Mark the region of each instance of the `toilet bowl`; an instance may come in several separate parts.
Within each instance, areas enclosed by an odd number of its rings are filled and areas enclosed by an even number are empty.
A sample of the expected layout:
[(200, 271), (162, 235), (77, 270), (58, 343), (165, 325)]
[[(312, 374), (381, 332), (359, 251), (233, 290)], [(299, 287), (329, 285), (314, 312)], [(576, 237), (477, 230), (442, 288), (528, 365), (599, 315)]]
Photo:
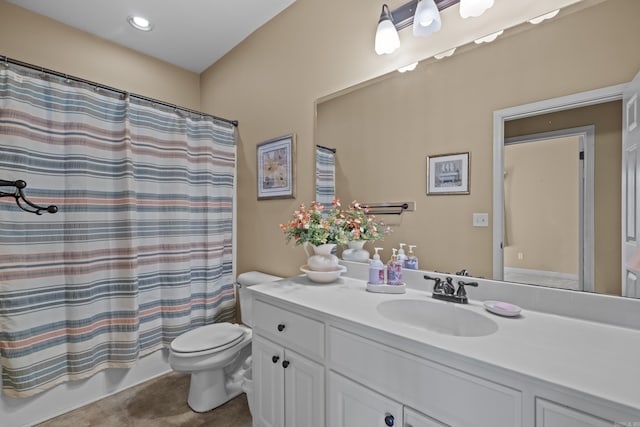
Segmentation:
[(248, 272), (237, 276), (237, 297), (240, 302), (240, 311), (243, 324), (217, 323), (198, 327), (182, 334), (171, 342), (169, 356), (169, 363), (174, 371), (191, 373), (188, 401), (190, 408), (196, 412), (204, 412), (214, 409), (243, 392), (242, 386), (246, 371), (251, 368), (251, 348), (252, 328), (251, 297), (245, 288), (256, 284), (279, 280), (279, 277), (257, 272)]

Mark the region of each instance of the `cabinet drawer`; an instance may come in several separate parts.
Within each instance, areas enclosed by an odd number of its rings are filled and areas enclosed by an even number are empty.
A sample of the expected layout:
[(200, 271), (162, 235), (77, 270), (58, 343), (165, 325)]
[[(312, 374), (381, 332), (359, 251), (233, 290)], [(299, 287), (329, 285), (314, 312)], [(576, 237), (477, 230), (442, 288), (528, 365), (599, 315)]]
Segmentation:
[(304, 354), (321, 359), (324, 357), (324, 324), (318, 321), (309, 318), (265, 303), (261, 301), (255, 301), (253, 307), (254, 329), (261, 334), (270, 338), (279, 344), (292, 348)]
[(444, 423), (454, 426), (497, 427), (516, 427), (522, 425), (522, 397), (521, 392), (397, 350), (336, 328), (329, 328), (328, 358), (331, 364), (331, 368), (393, 399), (401, 402)]
[(592, 415), (564, 406), (559, 405), (543, 399), (536, 398), (536, 427), (611, 427), (614, 423)]

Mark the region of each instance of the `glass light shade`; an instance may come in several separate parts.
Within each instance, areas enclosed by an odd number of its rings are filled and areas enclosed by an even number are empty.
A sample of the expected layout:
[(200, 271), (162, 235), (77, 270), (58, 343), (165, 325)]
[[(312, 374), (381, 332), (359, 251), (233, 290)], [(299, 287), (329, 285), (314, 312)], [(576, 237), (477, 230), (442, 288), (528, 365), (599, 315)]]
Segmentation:
[(413, 21), (413, 32), (414, 36), (427, 36), (440, 30), (441, 26), (441, 19), (439, 11), (434, 0), (420, 0), (417, 5), (417, 6)]
[(386, 54), (390, 54), (400, 47), (400, 43), (398, 33), (393, 23), (389, 17), (388, 12), (385, 12), (385, 5), (377, 28), (375, 40), (375, 50), (378, 55)]
[(491, 8), (494, 4), (494, 0), (460, 0), (460, 7), (459, 11), (462, 18), (477, 17), (483, 14), (487, 9)]

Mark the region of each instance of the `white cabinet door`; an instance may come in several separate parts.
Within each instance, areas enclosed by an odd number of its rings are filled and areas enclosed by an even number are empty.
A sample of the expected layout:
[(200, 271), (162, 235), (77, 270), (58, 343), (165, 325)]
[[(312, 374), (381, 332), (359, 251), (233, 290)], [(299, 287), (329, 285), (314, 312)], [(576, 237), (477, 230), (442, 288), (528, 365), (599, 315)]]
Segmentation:
[(253, 427), (284, 427), (284, 370), (281, 364), (284, 359), (284, 351), (281, 347), (254, 334), (252, 345), (253, 376), (255, 407), (253, 415)]
[(402, 426), (402, 405), (331, 371), (329, 375), (328, 396), (329, 401), (328, 416), (328, 425), (335, 427), (383, 427)]
[(448, 425), (441, 423), (434, 419), (423, 414), (406, 407), (404, 409), (404, 427), (449, 427)]
[(608, 421), (598, 417), (564, 406), (559, 405), (543, 399), (536, 399), (536, 418), (535, 427), (610, 427), (614, 425), (613, 421)]
[(309, 427), (324, 427), (324, 414), (325, 410), (324, 399), (324, 367), (292, 351), (285, 349), (284, 363), (285, 393), (284, 405), (285, 409), (285, 426), (290, 427), (302, 426)]
[(294, 427), (298, 426), (313, 427), (323, 427), (325, 418), (324, 391), (324, 367), (300, 355), (266, 339), (254, 333), (252, 348), (253, 353), (254, 389), (255, 408), (253, 416), (253, 427)]

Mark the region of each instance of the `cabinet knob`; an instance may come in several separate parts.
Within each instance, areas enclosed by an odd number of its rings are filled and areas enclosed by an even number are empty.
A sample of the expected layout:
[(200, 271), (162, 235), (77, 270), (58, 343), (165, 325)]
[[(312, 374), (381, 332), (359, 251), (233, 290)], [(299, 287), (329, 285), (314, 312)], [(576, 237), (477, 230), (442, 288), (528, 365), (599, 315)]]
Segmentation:
[(286, 360), (285, 359), (282, 363), (283, 368), (285, 368), (285, 369), (289, 366), (290, 362)]
[(285, 328), (285, 324), (281, 323), (277, 325), (277, 327), (278, 331), (282, 332)]
[(278, 355), (275, 355), (272, 357), (272, 361), (274, 364), (278, 362), (280, 358)]
[(384, 419), (386, 426), (392, 427), (395, 423), (395, 419), (392, 414), (387, 414)]

